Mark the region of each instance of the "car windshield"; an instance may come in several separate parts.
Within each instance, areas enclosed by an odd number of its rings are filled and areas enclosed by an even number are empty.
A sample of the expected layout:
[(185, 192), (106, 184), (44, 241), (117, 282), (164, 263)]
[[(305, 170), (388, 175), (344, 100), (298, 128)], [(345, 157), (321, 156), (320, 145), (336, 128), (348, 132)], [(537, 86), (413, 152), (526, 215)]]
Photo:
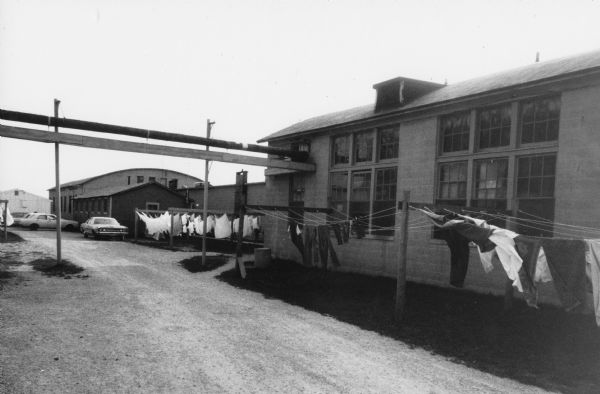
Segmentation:
[(111, 218), (96, 218), (94, 222), (94, 224), (100, 224), (115, 225), (119, 225), (119, 224), (115, 219)]

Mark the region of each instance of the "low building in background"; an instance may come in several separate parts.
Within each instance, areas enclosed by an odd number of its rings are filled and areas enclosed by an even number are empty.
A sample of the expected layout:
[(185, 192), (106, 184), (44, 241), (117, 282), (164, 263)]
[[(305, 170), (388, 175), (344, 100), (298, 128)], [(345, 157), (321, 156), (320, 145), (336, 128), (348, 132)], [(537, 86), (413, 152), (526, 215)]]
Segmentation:
[[(61, 184), (61, 216), (67, 218), (75, 218), (73, 207), (73, 201), (76, 197), (100, 191), (104, 189), (117, 188), (128, 186), (133, 186), (149, 182), (155, 182), (169, 189), (174, 190), (185, 187), (192, 187), (203, 185), (203, 181), (196, 177), (190, 175), (175, 171), (157, 168), (131, 168), (107, 173), (87, 178)], [(55, 213), (56, 209), (56, 192), (55, 187), (48, 189), (50, 199), (52, 202), (52, 212)]]
[(73, 198), (73, 218), (79, 222), (83, 222), (94, 216), (114, 217), (119, 223), (128, 227), (132, 235), (135, 221), (134, 209), (165, 210), (172, 208), (187, 208), (188, 204), (185, 196), (157, 182), (146, 182), (141, 184), (118, 186), (91, 191)]
[(12, 189), (0, 192), (0, 200), (8, 200), (8, 207), (11, 212), (14, 213), (24, 212), (29, 213), (33, 212), (50, 213), (51, 207), (51, 200), (47, 198), (19, 189)]
[[(234, 213), (235, 201), (235, 196), (236, 184), (229, 185), (209, 186), (208, 197), (208, 210), (212, 212)], [(254, 205), (263, 205), (268, 204), (267, 198), (265, 192), (265, 182), (247, 183), (247, 204)], [(198, 209), (203, 209), (203, 201), (204, 189), (202, 185), (194, 188), (182, 189), (177, 190), (182, 194), (189, 197), (190, 201), (193, 201), (191, 208)]]

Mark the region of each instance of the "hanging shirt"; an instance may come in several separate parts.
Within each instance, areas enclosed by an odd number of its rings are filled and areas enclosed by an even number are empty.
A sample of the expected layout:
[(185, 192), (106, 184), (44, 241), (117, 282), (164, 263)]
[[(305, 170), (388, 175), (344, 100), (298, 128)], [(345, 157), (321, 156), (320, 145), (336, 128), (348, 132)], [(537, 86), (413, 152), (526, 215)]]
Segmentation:
[(555, 288), (564, 307), (568, 312), (585, 303), (586, 296), (585, 292), (586, 284), (586, 275), (585, 270), (586, 266), (585, 253), (586, 245), (584, 241), (580, 240), (549, 238), (539, 238), (544, 250)]
[(183, 226), (181, 216), (183, 216), (179, 214), (175, 214), (173, 217), (173, 235), (176, 236), (180, 236), (183, 231)]
[(543, 283), (552, 281), (552, 277), (549, 269), (545, 254), (543, 247), (540, 246), (539, 254), (534, 277), (534, 281)]
[(207, 233), (214, 231), (215, 227), (215, 216), (213, 215), (209, 215), (207, 219)]
[(244, 215), (243, 234), (244, 239), (245, 238), (253, 236), (252, 221), (253, 220), (251, 216), (246, 215), (245, 217)]
[(513, 239), (510, 235), (517, 234), (512, 232), (494, 230), (489, 239), (496, 245), (495, 250), (503, 268), (506, 272), (509, 279), (512, 280), (512, 285), (517, 288), (520, 292), (524, 292), (519, 275), (519, 271), (522, 265), (522, 260), (515, 248), (515, 243)]
[(586, 262), (589, 268), (589, 275), (591, 280), (593, 295), (593, 306), (597, 325), (600, 326), (600, 240), (586, 240), (588, 251), (586, 254)]
[(231, 222), (228, 218), (226, 214), (225, 214), (220, 217), (216, 218), (215, 227), (215, 238), (219, 239), (226, 238), (231, 236)]

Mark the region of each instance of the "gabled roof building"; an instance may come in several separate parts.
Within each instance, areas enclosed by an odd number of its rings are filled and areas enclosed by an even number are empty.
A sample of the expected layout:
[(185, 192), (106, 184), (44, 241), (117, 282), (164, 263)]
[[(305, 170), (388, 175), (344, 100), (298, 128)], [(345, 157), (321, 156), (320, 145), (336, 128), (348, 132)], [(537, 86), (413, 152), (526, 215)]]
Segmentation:
[[(266, 193), (275, 205), (331, 208), (338, 219), (360, 217), (366, 221), (366, 235), (338, 248), (337, 252), (344, 270), (395, 277), (400, 243), (398, 206), (405, 190), (411, 191), (411, 201), (432, 205), (462, 206), (474, 210), (490, 210), (532, 221), (502, 219), (502, 224), (521, 234), (571, 237), (552, 223), (567, 223), (577, 227), (582, 237), (599, 237), (600, 207), (595, 201), (600, 192), (600, 89), (600, 51), (533, 64), (449, 85), (401, 77), (375, 84), (376, 102), (372, 104), (315, 117), (292, 125), (258, 140), (270, 145), (289, 148), (299, 147), (310, 151), (309, 160), (317, 165), (314, 173), (287, 173), (266, 169)], [(447, 286), (450, 268), (448, 248), (444, 242), (436, 238), (430, 226), (422, 222), (414, 214), (409, 236), (408, 279)], [(289, 239), (286, 221), (265, 217), (265, 243), (276, 256), (301, 261), (300, 254)], [(486, 275), (478, 261), (476, 249), (472, 248), (470, 265), (465, 286), (478, 291), (500, 293), (504, 291), (506, 276), (501, 268)], [(551, 302), (556, 299), (553, 287), (541, 291), (541, 297)]]

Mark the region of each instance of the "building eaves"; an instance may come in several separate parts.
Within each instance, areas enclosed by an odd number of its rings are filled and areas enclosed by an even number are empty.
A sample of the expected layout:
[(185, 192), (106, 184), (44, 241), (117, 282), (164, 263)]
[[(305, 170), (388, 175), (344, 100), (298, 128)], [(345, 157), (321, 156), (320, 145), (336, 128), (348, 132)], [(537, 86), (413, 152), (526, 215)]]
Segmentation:
[(457, 100), (489, 94), (515, 87), (591, 71), (600, 71), (600, 50), (577, 55), (550, 60), (467, 80), (446, 86), (426, 94), (394, 110), (381, 112), (375, 112), (375, 105), (373, 104), (327, 114), (315, 117), (302, 121), (262, 138), (258, 142), (271, 141), (304, 133), (315, 132), (334, 126), (339, 126), (349, 123), (366, 120), (384, 115), (399, 114), (445, 103), (450, 103)]
[(74, 199), (84, 199), (89, 198), (108, 197), (113, 196), (127, 192), (146, 187), (150, 185), (154, 185), (182, 198), (186, 198), (183, 195), (157, 182), (152, 181), (133, 185), (127, 185), (108, 187), (96, 190), (91, 191), (74, 197)]

